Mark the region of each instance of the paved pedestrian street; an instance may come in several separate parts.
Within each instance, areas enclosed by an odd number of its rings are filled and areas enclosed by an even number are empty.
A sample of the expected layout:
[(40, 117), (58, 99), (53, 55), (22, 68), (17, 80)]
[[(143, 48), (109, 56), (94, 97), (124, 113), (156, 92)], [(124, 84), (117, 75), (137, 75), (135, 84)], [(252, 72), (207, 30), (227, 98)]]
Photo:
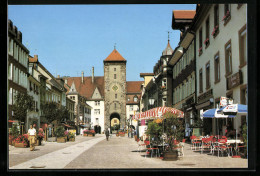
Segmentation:
[(114, 135), (106, 142), (105, 135), (99, 134), (94, 137), (90, 137), (76, 136), (76, 142), (56, 143), (58, 142), (45, 142), (40, 146), (36, 146), (36, 150), (31, 152), (29, 148), (16, 148), (13, 146), (9, 146), (9, 168), (12, 169), (101, 169), (134, 168), (142, 169), (147, 168), (247, 168), (247, 159), (213, 156), (210, 154), (191, 151), (190, 144), (185, 143), (184, 152), (184, 156), (182, 159), (175, 161), (165, 161), (159, 158), (154, 157), (152, 158), (149, 157), (145, 158), (145, 152), (138, 152), (138, 147), (137, 143), (133, 138), (123, 137), (117, 137)]

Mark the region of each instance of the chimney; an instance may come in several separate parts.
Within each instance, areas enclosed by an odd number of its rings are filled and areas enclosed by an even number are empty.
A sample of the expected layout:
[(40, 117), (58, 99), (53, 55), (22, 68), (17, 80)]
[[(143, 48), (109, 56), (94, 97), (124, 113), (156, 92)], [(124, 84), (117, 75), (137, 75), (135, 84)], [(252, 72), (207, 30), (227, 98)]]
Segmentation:
[(82, 74), (80, 75), (82, 75), (81, 80), (82, 83), (84, 83), (84, 72), (82, 70)]
[(94, 83), (94, 67), (92, 67), (92, 83)]
[(60, 75), (57, 75), (57, 78), (60, 78)]

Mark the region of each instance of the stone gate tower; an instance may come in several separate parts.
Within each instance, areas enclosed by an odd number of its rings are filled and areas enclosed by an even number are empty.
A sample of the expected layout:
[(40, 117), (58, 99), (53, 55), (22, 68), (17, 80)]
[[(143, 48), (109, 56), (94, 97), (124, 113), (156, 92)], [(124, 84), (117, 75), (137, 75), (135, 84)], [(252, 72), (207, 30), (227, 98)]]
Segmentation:
[(125, 128), (126, 120), (126, 61), (115, 48), (111, 53), (104, 61), (104, 107), (105, 105), (104, 112), (105, 110), (104, 117), (104, 127), (106, 128), (110, 128), (111, 124), (111, 119), (116, 118), (120, 119), (120, 128)]

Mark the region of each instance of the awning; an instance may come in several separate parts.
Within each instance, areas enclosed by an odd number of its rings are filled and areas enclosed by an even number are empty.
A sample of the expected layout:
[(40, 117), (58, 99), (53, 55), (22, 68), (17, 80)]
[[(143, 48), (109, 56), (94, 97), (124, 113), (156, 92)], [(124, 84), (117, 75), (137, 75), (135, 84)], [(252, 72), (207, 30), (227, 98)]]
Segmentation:
[(217, 113), (218, 109), (210, 109), (206, 111), (201, 115), (205, 118), (231, 118), (236, 116), (233, 115), (225, 115), (219, 114)]
[(17, 122), (16, 123), (19, 121), (15, 120), (8, 120), (8, 122), (13, 123)]
[(153, 119), (162, 118), (165, 113), (168, 112), (173, 113), (171, 114), (175, 114), (178, 116), (176, 117), (182, 118), (184, 117), (184, 113), (181, 111), (177, 109), (169, 107), (156, 107), (158, 108), (154, 108), (144, 112), (139, 113), (133, 116), (133, 120), (135, 119), (139, 120), (146, 119)]

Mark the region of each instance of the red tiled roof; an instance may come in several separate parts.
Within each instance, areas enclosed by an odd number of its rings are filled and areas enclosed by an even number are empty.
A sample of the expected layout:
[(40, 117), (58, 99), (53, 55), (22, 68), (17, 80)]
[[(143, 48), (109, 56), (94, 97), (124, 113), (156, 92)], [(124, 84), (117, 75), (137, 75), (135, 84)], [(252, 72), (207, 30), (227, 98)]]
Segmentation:
[(194, 10), (174, 10), (173, 13), (175, 19), (193, 19), (196, 13), (196, 11)]
[[(92, 83), (92, 77), (84, 77), (84, 81), (82, 84), (81, 79), (81, 77), (69, 77), (65, 79), (67, 79), (67, 83), (70, 88), (72, 84), (74, 81), (75, 87), (76, 89), (79, 94), (86, 97), (87, 99), (91, 99), (92, 95), (93, 95), (94, 91), (96, 88), (97, 87), (102, 97), (104, 96), (104, 77), (102, 76), (98, 76), (94, 78), (94, 83)], [(68, 90), (67, 92), (70, 90), (68, 89), (66, 90)]]
[(38, 55), (34, 55), (34, 57), (29, 56), (29, 62), (33, 63), (38, 62)]
[(104, 61), (126, 61), (115, 48), (110, 54)]
[(127, 88), (127, 93), (141, 93), (141, 86), (143, 83), (143, 81), (130, 81), (126, 82), (127, 86), (126, 84)]

